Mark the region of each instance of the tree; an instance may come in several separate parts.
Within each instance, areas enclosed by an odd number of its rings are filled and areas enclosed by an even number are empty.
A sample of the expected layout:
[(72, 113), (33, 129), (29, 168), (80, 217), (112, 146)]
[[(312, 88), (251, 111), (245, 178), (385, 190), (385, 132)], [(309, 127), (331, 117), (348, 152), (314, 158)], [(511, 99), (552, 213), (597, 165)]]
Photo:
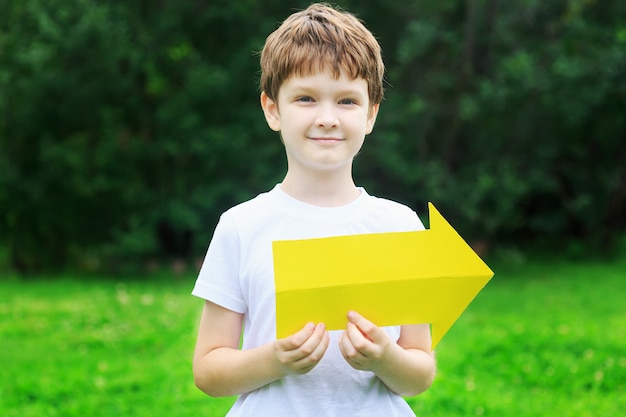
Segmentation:
[[(154, 258), (189, 258), (202, 255), (221, 211), (270, 187), (283, 175), (284, 157), (279, 138), (267, 128), (258, 104), (258, 55), (265, 38), (292, 10), (279, 1), (112, 2), (77, 0), (15, 2), (4, 0), (0, 5), (0, 244), (10, 249), (13, 266), (24, 271), (81, 264), (110, 266)], [(625, 78), (626, 66), (626, 6), (617, 1), (563, 0), (554, 2), (481, 0), (477, 1), (345, 1), (339, 3), (362, 18), (381, 42), (387, 67), (387, 95), (375, 129), (355, 164), (357, 181), (374, 193), (403, 201), (425, 214), (425, 201), (433, 201), (465, 237), (503, 243), (580, 239), (609, 246), (625, 230), (626, 174)], [(299, 1), (293, 8), (304, 8), (310, 3)]]

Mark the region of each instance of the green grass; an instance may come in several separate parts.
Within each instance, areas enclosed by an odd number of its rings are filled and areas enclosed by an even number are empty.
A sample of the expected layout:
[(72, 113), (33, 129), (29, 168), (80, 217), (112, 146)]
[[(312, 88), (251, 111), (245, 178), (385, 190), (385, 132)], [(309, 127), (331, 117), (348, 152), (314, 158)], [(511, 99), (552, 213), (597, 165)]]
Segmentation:
[[(189, 295), (194, 277), (179, 280), (82, 280), (78, 277), (66, 277), (54, 280), (0, 280), (0, 415), (5, 416), (223, 416), (234, 398), (212, 399), (202, 394), (193, 386), (190, 361), (202, 302)], [(529, 263), (516, 266), (492, 265), (497, 274), (445, 337), (437, 349), (438, 375), (430, 391), (408, 401), (419, 416), (600, 416), (614, 416), (626, 413), (626, 299), (625, 294), (626, 260), (607, 263)]]
[(0, 416), (34, 416), (197, 416), (201, 409), (205, 415), (223, 415), (234, 399), (211, 400), (193, 386), (190, 361), (202, 302), (189, 294), (194, 280), (165, 282), (125, 281), (81, 281), (77, 279), (64, 279), (59, 281), (10, 282), (0, 283), (0, 341)]
[(515, 268), (495, 267), (496, 276), (478, 296), (443, 340), (437, 352), (439, 371), (436, 381), (429, 391), (410, 401), (419, 416), (617, 416), (626, 414), (626, 261), (610, 263), (532, 264)]

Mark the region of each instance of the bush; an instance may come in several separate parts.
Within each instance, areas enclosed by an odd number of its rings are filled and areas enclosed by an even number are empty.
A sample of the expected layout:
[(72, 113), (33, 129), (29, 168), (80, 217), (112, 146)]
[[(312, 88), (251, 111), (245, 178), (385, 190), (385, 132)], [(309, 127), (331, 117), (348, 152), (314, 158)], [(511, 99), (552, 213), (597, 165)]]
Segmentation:
[[(85, 0), (61, 0), (53, 4), (41, 1), (0, 3), (0, 245), (8, 246), (13, 267), (24, 271), (84, 264), (93, 268), (155, 259), (190, 258), (203, 254), (219, 213), (228, 207), (272, 186), (284, 172), (284, 156), (278, 137), (266, 127), (258, 103), (256, 52), (262, 47), (265, 36), (292, 10), (279, 1), (197, 2), (97, 2)], [(626, 127), (622, 109), (626, 107), (626, 30), (623, 25), (626, 8), (621, 2), (535, 1), (497, 2), (392, 2), (374, 0), (367, 2), (340, 2), (365, 20), (382, 44), (390, 83), (376, 129), (356, 162), (356, 179), (374, 193), (400, 200), (425, 213), (425, 201), (433, 201), (467, 239), (506, 243), (553, 241), (574, 238), (608, 247), (626, 228), (623, 212), (626, 205)]]

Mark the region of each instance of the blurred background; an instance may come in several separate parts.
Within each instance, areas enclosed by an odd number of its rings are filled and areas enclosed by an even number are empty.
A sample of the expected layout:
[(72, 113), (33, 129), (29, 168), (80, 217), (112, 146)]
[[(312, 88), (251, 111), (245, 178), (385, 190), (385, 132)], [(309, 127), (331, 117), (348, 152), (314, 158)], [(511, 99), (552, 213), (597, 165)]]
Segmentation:
[[(284, 150), (277, 135), (267, 127), (259, 105), (259, 52), (267, 35), (291, 12), (308, 7), (309, 1), (247, 0), (0, 0), (0, 401), (0, 415), (8, 417), (75, 416), (224, 416), (235, 398), (209, 398), (193, 386), (191, 360), (202, 302), (189, 294), (219, 215), (231, 206), (272, 188), (286, 173)], [(619, 0), (350, 0), (334, 2), (363, 19), (382, 44), (387, 69), (386, 94), (376, 126), (355, 163), (355, 181), (372, 193), (411, 205), (427, 224), (427, 201), (432, 201), (450, 223), (488, 262), (496, 274), (437, 347), (438, 375), (432, 389), (408, 402), (418, 415), (436, 417), (557, 415), (583, 417), (625, 415), (626, 406), (626, 311), (623, 288), (626, 277), (626, 2)]]
[[(118, 271), (173, 265), (193, 269), (204, 254), (220, 212), (271, 187), (285, 175), (285, 159), (279, 137), (266, 126), (258, 101), (258, 54), (266, 37), (291, 11), (308, 7), (309, 1), (245, 0), (178, 1), (0, 0), (0, 264), (5, 271), (29, 273), (69, 268), (90, 271)], [(355, 163), (355, 179), (371, 193), (407, 203), (427, 221), (426, 202), (432, 201), (457, 230), (482, 253), (503, 253), (519, 257), (529, 252), (557, 252), (570, 256), (623, 253), (626, 241), (626, 3), (622, 1), (567, 0), (551, 1), (358, 0), (334, 2), (358, 15), (381, 42), (387, 67), (386, 97), (375, 129)]]

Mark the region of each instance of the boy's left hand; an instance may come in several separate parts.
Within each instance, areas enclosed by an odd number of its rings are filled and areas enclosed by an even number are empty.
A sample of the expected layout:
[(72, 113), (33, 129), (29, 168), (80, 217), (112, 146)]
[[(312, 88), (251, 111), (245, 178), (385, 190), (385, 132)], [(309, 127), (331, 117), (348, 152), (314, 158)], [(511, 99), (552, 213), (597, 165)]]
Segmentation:
[(389, 352), (391, 344), (391, 340), (385, 331), (354, 311), (348, 313), (349, 322), (346, 329), (341, 335), (339, 339), (339, 346), (343, 356), (348, 363), (355, 369), (360, 370), (375, 371)]

